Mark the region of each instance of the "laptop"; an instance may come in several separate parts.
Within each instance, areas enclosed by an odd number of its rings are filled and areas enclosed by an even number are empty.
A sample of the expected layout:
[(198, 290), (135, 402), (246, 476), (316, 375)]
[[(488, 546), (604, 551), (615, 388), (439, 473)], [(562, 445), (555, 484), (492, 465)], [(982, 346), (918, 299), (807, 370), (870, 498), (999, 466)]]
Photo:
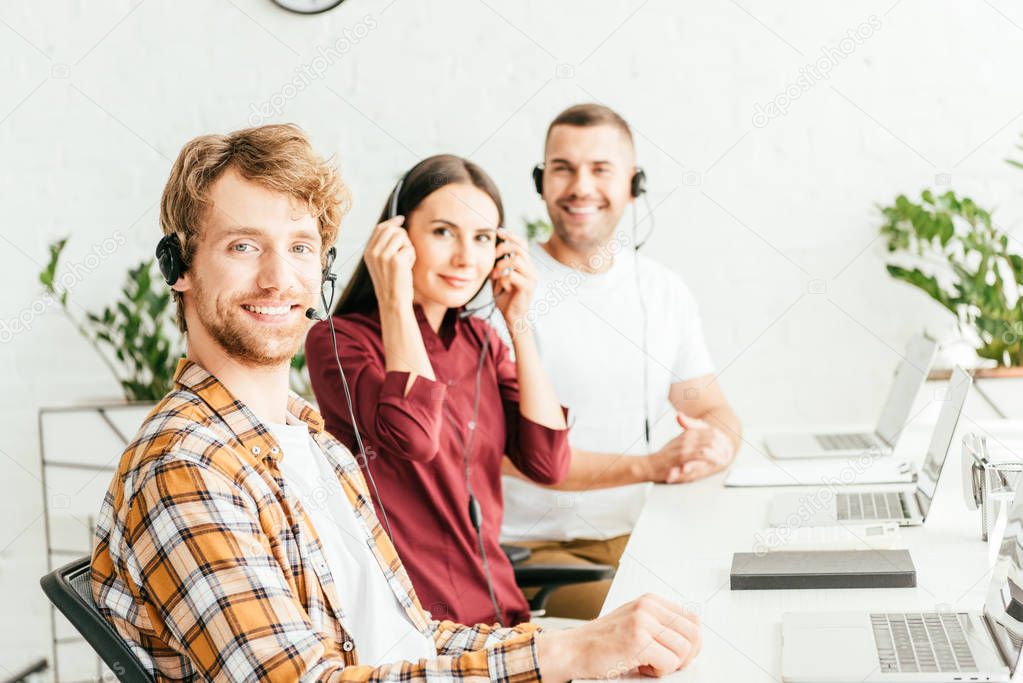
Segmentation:
[(787, 527), (824, 526), (852, 523), (896, 522), (902, 526), (922, 525), (929, 511), (963, 407), (966, 401), (972, 381), (971, 376), (958, 366), (953, 369), (944, 403), (941, 408), (923, 464), (916, 476), (916, 488), (900, 490), (872, 490), (835, 492), (826, 500), (822, 496), (804, 493), (779, 494), (772, 502), (768, 520), (769, 525)]
[(866, 452), (891, 453), (910, 414), (916, 395), (925, 382), (938, 345), (924, 334), (913, 336), (908, 344), (906, 353), (896, 370), (893, 384), (874, 431), (851, 431), (831, 433), (793, 433), (769, 435), (765, 438), (765, 446), (772, 457), (780, 459), (836, 457), (848, 457)]
[(1008, 681), (1018, 669), (1023, 631), (1023, 506), (1017, 492), (1001, 544), (998, 562), (993, 572), (982, 611), (905, 612), (901, 611), (785, 613), (782, 620), (782, 680), (786, 683), (807, 683), (811, 682), (850, 683), (899, 682)]

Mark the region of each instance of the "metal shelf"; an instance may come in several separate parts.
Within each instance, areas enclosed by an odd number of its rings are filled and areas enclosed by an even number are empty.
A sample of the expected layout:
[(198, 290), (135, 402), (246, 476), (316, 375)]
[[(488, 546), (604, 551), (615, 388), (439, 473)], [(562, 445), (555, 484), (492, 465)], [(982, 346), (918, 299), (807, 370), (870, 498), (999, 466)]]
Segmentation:
[[(38, 428), (47, 568), (48, 572), (75, 558), (88, 554), (91, 550), (95, 527), (95, 516), (102, 502), (101, 488), (105, 490), (133, 433), (154, 403), (121, 402), (80, 406), (45, 407), (39, 410)], [(109, 670), (81, 637), (67, 635), (70, 627), (56, 608), (48, 604), (51, 628), (50, 664), (54, 683), (85, 683), (111, 680)], [(85, 644), (96, 673), (90, 674), (80, 666), (62, 676), (60, 653)], [(58, 635), (58, 620), (63, 621)], [(47, 663), (44, 658), (42, 662), (44, 671)]]

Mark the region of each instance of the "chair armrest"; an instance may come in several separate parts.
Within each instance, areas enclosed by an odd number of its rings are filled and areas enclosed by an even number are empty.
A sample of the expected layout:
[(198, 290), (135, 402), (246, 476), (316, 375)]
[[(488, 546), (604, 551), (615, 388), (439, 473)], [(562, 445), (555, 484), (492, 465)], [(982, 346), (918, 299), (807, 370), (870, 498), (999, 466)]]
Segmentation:
[(505, 554), (513, 565), (526, 560), (531, 556), (531, 550), (527, 548), (519, 546), (506, 544), (501, 544), (501, 547)]

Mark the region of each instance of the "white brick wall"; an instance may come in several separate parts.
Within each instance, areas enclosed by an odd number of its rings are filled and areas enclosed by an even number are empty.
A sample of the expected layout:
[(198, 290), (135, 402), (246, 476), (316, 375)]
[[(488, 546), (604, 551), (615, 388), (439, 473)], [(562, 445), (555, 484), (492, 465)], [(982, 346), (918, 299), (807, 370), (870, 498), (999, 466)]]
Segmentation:
[[(70, 233), (66, 261), (80, 261), (107, 237), (124, 238), (72, 291), (76, 306), (98, 308), (121, 282), (127, 267), (150, 255), (157, 239), (157, 203), (170, 163), (183, 141), (201, 132), (231, 130), (255, 122), (264, 103), (272, 110), (267, 120), (297, 122), (308, 130), (320, 151), (337, 156), (356, 199), (341, 238), (342, 260), (355, 256), (393, 181), (415, 159), (441, 150), (471, 156), (491, 172), (503, 190), (512, 224), (543, 210), (528, 181), (548, 119), (569, 103), (598, 99), (620, 110), (634, 124), (659, 228), (646, 250), (682, 274), (701, 302), (709, 341), (728, 393), (747, 422), (813, 422), (836, 417), (871, 420), (904, 339), (924, 325), (943, 332), (949, 321), (922, 294), (888, 280), (881, 265), (874, 204), (936, 183), (941, 175), (983, 205), (996, 207), (999, 224), (1013, 231), (1023, 215), (1023, 175), (1002, 163), (1023, 127), (1023, 94), (1018, 77), (1023, 57), (1023, 10), (1007, 0), (770, 3), (762, 0), (714, 3), (670, 0), (596, 2), (351, 0), (327, 15), (300, 18), (277, 9), (267, 0), (105, 2), (15, 0), (0, 5), (0, 263), (0, 323), (10, 326), (22, 315), (31, 327), (0, 344), (2, 434), (0, 458), (6, 492), (0, 498), (0, 677), (48, 651), (48, 621), (36, 580), (44, 569), (36, 418), (38, 407), (116, 396), (117, 386), (57, 310), (30, 313), (41, 295), (36, 278), (51, 240)], [(772, 118), (767, 105), (802, 77), (804, 87), (782, 115)], [(830, 68), (826, 78), (807, 69)]]

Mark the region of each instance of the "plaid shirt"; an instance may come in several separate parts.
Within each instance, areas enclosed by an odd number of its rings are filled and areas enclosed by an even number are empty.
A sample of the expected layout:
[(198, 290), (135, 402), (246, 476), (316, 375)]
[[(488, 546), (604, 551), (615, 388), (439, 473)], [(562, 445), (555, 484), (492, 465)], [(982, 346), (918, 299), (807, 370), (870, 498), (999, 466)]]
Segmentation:
[(188, 679), (302, 681), (474, 681), (491, 680), (521, 683), (540, 680), (533, 624), (508, 629), (431, 620), (422, 608), (400, 560), (375, 515), (365, 482), (353, 455), (323, 429), (322, 419), (312, 406), (292, 392), (288, 411), (308, 424), (310, 432), (335, 471), (391, 590), (415, 627), (437, 644), (437, 658), (413, 662), (359, 664), (358, 648), (347, 631), (345, 613), (316, 532), (279, 470), (281, 451), (270, 431), (212, 375), (195, 363), (182, 358), (175, 373), (175, 388), (152, 410), (122, 457), (98, 517), (92, 564), (93, 595), (99, 609), (158, 680)]

